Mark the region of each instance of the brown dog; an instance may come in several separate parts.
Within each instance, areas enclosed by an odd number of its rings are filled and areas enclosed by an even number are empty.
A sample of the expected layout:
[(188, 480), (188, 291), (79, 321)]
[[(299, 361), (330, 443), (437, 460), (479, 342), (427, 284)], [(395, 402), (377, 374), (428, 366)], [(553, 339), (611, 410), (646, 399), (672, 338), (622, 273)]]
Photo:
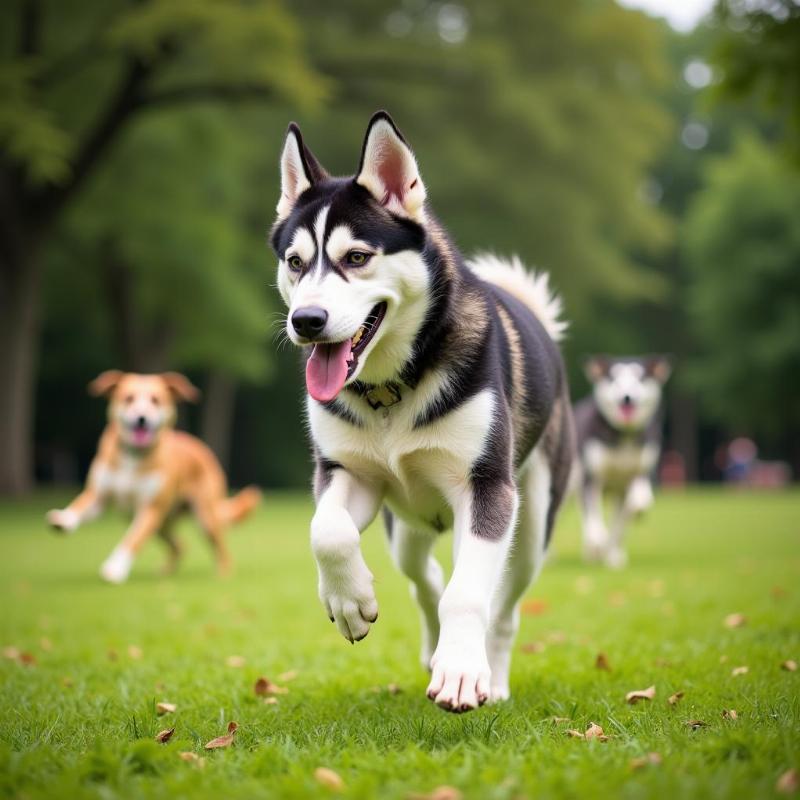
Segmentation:
[(179, 512), (188, 506), (207, 534), (214, 550), (220, 573), (230, 569), (230, 559), (224, 539), (225, 527), (244, 518), (260, 501), (260, 491), (251, 487), (228, 499), (226, 478), (217, 458), (202, 441), (184, 432), (174, 430), (177, 401), (197, 401), (200, 392), (185, 376), (172, 372), (156, 375), (141, 375), (112, 370), (101, 373), (89, 386), (90, 395), (109, 397), (109, 422), (100, 439), (98, 452), (91, 465), (85, 489), (64, 509), (51, 510), (46, 517), (50, 525), (63, 532), (72, 532), (83, 522), (96, 517), (110, 501), (134, 512), (133, 520), (124, 538), (102, 565), (99, 573), (107, 582), (120, 583), (127, 579), (135, 556), (146, 540), (157, 532), (169, 548), (168, 572), (174, 570), (182, 552), (173, 534), (172, 525)]

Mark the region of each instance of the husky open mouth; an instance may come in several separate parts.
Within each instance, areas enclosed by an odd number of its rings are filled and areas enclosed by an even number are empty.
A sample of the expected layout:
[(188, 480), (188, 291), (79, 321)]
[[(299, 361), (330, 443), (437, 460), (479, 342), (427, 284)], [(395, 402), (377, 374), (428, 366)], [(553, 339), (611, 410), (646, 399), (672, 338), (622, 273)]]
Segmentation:
[(326, 343), (316, 343), (306, 365), (306, 383), (309, 394), (318, 402), (327, 403), (334, 399), (357, 369), (359, 357), (373, 338), (384, 318), (387, 307), (386, 302), (380, 302), (374, 306), (353, 337), (340, 342)]

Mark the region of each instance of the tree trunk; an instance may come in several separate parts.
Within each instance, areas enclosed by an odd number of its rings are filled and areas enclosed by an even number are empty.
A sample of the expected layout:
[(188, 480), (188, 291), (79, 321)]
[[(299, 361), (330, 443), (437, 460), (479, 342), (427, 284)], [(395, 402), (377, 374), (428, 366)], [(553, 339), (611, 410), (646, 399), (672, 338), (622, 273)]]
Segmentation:
[(21, 247), (14, 253), (6, 253), (4, 259), (13, 259), (15, 263), (0, 263), (0, 495), (19, 495), (30, 491), (33, 481), (33, 429), (36, 371), (39, 348), (40, 265), (33, 249)]
[(691, 483), (697, 481), (699, 472), (699, 456), (697, 414), (696, 402), (694, 397), (680, 390), (675, 390), (670, 397), (669, 409), (671, 433), (671, 446), (681, 454), (684, 459), (687, 481)]
[(204, 441), (212, 448), (227, 473), (229, 462), (236, 394), (236, 381), (228, 375), (219, 371), (211, 371), (205, 389), (201, 428), (201, 435)]

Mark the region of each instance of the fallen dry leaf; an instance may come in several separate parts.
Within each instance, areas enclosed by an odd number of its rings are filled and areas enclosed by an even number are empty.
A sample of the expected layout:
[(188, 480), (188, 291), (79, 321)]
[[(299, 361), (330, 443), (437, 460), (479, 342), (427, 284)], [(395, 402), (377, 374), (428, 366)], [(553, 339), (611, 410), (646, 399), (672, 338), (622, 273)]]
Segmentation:
[(597, 739), (600, 741), (607, 741), (609, 737), (604, 734), (603, 728), (593, 722), (591, 722), (584, 735), (586, 739)]
[(246, 665), (246, 660), (243, 656), (237, 655), (232, 655), (227, 657), (226, 661), (226, 665), (230, 667), (236, 668), (240, 668)]
[(732, 709), (726, 709), (722, 711), (722, 718), (730, 720), (738, 720), (738, 714), (736, 710)]
[(797, 792), (800, 787), (800, 772), (795, 768), (791, 768), (782, 774), (778, 779), (775, 785), (776, 792), (783, 794), (793, 794)]
[(682, 691), (678, 691), (671, 695), (668, 699), (668, 703), (671, 705), (675, 705), (683, 698), (685, 693)]
[(720, 664), (726, 663), (729, 659), (728, 655), (724, 654), (720, 656), (719, 661)]
[(656, 692), (655, 684), (643, 690), (635, 690), (627, 693), (625, 697), (626, 702), (630, 704), (634, 704), (641, 700), (650, 700), (654, 699)]
[(531, 599), (522, 603), (521, 607), (521, 611), (523, 614), (536, 616), (544, 613), (548, 610), (549, 605), (545, 600), (539, 599)]
[(686, 725), (695, 730), (707, 726), (707, 722), (700, 720), (691, 720), (686, 722)]
[(608, 740), (609, 736), (605, 735), (602, 727), (591, 721), (585, 733), (574, 729), (566, 729), (565, 734), (573, 738), (587, 739), (596, 739), (599, 741), (604, 742)]
[(724, 619), (724, 625), (727, 627), (732, 629), (744, 626), (747, 622), (747, 618), (741, 613), (733, 613), (728, 615)]
[(783, 587), (779, 586), (774, 586), (771, 590), (772, 596), (776, 599), (780, 599), (786, 596), (789, 593)]
[(601, 652), (596, 656), (595, 665), (596, 669), (607, 671), (611, 671), (610, 664), (607, 657), (605, 653)]
[(749, 670), (749, 666), (738, 666), (733, 669), (731, 674), (735, 677), (736, 676), (747, 674)]
[(31, 653), (26, 651), (19, 653), (18, 662), (19, 663), (25, 666), (34, 666), (37, 664), (37, 660), (35, 656)]
[(553, 725), (565, 723), (570, 721), (569, 718), (556, 716), (549, 718)]
[(52, 641), (46, 637), (41, 637), (39, 641), (39, 645), (42, 650), (48, 652), (52, 651), (53, 647)]
[(206, 760), (195, 753), (190, 751), (182, 751), (178, 753), (179, 758), (184, 761), (195, 764), (199, 768), (204, 768)]
[(155, 735), (155, 740), (160, 743), (165, 743), (169, 741), (173, 735), (175, 731), (174, 727), (162, 730)]
[(143, 651), (139, 646), (131, 644), (133, 645), (129, 645), (127, 651), (130, 658), (134, 660), (140, 660), (143, 656)]
[(64, 676), (61, 681), (62, 685), (66, 688), (70, 688), (74, 685), (74, 681), (68, 676)]
[(276, 685), (264, 676), (258, 678), (254, 685), (254, 693), (258, 696), (285, 694), (289, 692), (288, 688)]
[(18, 660), (20, 656), (20, 651), (16, 646), (11, 645), (3, 647), (3, 656), (10, 660)]
[(553, 631), (547, 634), (546, 638), (549, 643), (558, 644), (563, 643), (567, 641), (567, 636), (565, 632), (561, 631)]
[(536, 654), (540, 653), (544, 651), (546, 647), (544, 643), (539, 641), (535, 641), (522, 644), (520, 648), (521, 652), (528, 654)]
[(277, 676), (279, 681), (288, 682), (293, 680), (297, 677), (298, 673), (296, 670), (289, 670), (281, 673)]
[(267, 705), (274, 705), (279, 703), (277, 702), (279, 702), (277, 698), (273, 696), (269, 696), (264, 698), (263, 702)]
[(431, 793), (414, 793), (408, 796), (408, 800), (460, 800), (463, 796), (459, 790), (451, 786), (444, 785), (435, 788)]
[(587, 576), (579, 576), (575, 581), (575, 589), (576, 593), (583, 595), (589, 594), (592, 590), (594, 585), (592, 580)]
[(795, 672), (798, 668), (798, 663), (794, 660), (790, 659), (782, 662), (781, 664), (781, 668), (786, 671)]
[(402, 693), (402, 688), (398, 684), (394, 683), (387, 684), (387, 689), (388, 693), (392, 695), (396, 695)]
[(114, 648), (107, 650), (107, 657), (109, 661), (116, 662), (119, 657), (118, 653)]
[(318, 767), (313, 774), (318, 783), (332, 791), (339, 792), (343, 790), (345, 786), (343, 779), (334, 771), (325, 767)]
[(174, 713), (178, 707), (175, 704), (167, 702), (158, 702), (156, 705), (156, 711), (159, 716), (169, 713)]
[(648, 766), (653, 765), (653, 766), (661, 764), (663, 760), (660, 754), (656, 752), (650, 752), (643, 756), (632, 759), (629, 763), (630, 769), (635, 770)]
[(235, 734), (238, 729), (238, 723), (232, 721), (228, 725), (228, 733), (224, 735), (211, 740), (205, 745), (205, 749), (209, 750), (213, 749), (226, 748), (232, 745), (234, 741)]

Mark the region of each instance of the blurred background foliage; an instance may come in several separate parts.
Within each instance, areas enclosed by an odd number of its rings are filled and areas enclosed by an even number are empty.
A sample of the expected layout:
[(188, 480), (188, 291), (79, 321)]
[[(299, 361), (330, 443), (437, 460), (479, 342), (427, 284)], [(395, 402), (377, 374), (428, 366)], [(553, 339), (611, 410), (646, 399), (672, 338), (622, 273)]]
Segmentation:
[(298, 355), (278, 345), (282, 309), (274, 285), (274, 260), (265, 243), (278, 195), (277, 162), (287, 121), (297, 119), (317, 156), (335, 174), (354, 172), (366, 121), (376, 108), (388, 108), (416, 151), (434, 209), (466, 254), (479, 248), (518, 253), (528, 263), (549, 271), (565, 299), (571, 327), (566, 352), (576, 398), (585, 392), (580, 359), (589, 352), (670, 352), (677, 366), (669, 394), (668, 441), (684, 456), (689, 477), (714, 477), (714, 448), (734, 434), (755, 436), (764, 454), (800, 463), (800, 182), (797, 146), (800, 115), (800, 10), (792, 0), (724, 1), (689, 34), (608, 0), (564, 0), (560, 3), (399, 0), (391, 3), (254, 0), (8, 0), (0, 10), (0, 247), (0, 493), (25, 492), (34, 480), (79, 481), (93, 452), (105, 413), (101, 402), (87, 398), (84, 385), (101, 369), (184, 370), (205, 390), (203, 402), (186, 412), (183, 423), (209, 441), (230, 469), (232, 480), (282, 488), (308, 482)]

